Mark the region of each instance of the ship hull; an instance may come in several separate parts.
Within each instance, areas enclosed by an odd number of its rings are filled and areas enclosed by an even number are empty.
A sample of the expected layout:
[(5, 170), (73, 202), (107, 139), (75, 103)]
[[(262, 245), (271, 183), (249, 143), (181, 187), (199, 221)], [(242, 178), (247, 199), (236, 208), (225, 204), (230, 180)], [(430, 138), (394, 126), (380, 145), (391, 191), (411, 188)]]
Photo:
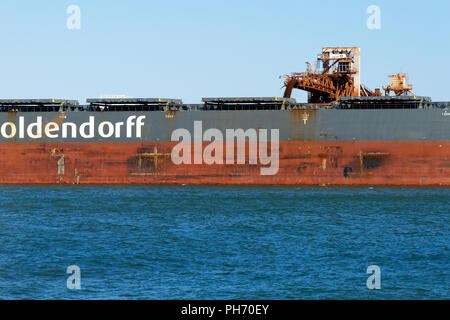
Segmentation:
[[(271, 185), (371, 185), (450, 186), (450, 115), (447, 110), (437, 108), (409, 110), (341, 110), (324, 108), (320, 109), (261, 111), (188, 111), (150, 112), (10, 112), (0, 114), (0, 184), (224, 184)], [(241, 129), (247, 133), (254, 132), (259, 143), (267, 137), (267, 154), (271, 153), (272, 133), (277, 132), (278, 154), (269, 164), (259, 157), (253, 162), (249, 159), (251, 139), (245, 138), (242, 162), (238, 162), (237, 140), (226, 140), (226, 132)], [(204, 153), (213, 139), (205, 139), (209, 128), (221, 135), (224, 153), (212, 164), (204, 159)], [(181, 139), (173, 134), (180, 130), (187, 132), (193, 146), (183, 151), (189, 153), (188, 161), (180, 164), (173, 160), (173, 152)], [(230, 144), (235, 153), (231, 160), (226, 152)], [(268, 175), (262, 171), (269, 166), (275, 169)], [(266, 137), (260, 136), (265, 131)]]
[[(171, 157), (177, 142), (85, 142), (1, 143), (0, 184), (180, 184), (263, 185), (380, 185), (403, 186), (450, 186), (450, 141), (282, 141), (279, 145), (279, 157), (276, 174), (262, 176), (261, 169), (268, 166), (260, 163), (249, 164), (248, 152), (244, 164), (226, 164), (226, 154), (223, 159), (224, 164), (175, 164)], [(208, 144), (204, 141), (202, 146), (195, 151), (192, 147), (191, 159), (195, 158), (195, 152), (203, 152)], [(225, 142), (222, 150), (226, 150)]]

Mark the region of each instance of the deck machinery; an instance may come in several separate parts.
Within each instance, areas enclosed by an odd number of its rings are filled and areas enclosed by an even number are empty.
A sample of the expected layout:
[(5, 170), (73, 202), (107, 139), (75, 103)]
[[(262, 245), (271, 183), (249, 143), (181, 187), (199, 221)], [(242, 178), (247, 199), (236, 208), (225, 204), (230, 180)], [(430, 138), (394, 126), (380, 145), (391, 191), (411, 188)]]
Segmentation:
[[(371, 90), (361, 83), (360, 70), (360, 47), (324, 47), (318, 57), (314, 70), (312, 70), (311, 63), (307, 62), (307, 68), (306, 72), (294, 73), (282, 76), (286, 79), (284, 84), (285, 88), (284, 97), (290, 99), (293, 89), (300, 89), (308, 92), (308, 103), (329, 103), (337, 101), (341, 97), (363, 97), (382, 96), (380, 89)], [(393, 83), (384, 88), (386, 97), (390, 95), (390, 90), (394, 92), (396, 96), (411, 94), (412, 86), (406, 83), (407, 75), (405, 74), (390, 75)]]

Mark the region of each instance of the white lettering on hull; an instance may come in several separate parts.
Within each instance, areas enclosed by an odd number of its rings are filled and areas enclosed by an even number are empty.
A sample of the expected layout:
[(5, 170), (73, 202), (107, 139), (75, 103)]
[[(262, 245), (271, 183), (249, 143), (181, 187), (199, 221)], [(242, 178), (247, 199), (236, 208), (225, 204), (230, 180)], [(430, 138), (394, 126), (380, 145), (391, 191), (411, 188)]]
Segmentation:
[(20, 115), (18, 124), (11, 122), (4, 122), (0, 127), (0, 133), (3, 138), (8, 139), (16, 138), (17, 134), (19, 139), (29, 138), (34, 139), (49, 138), (47, 139), (68, 138), (75, 138), (80, 137), (84, 139), (92, 139), (97, 136), (101, 138), (112, 138), (110, 137), (120, 138), (125, 135), (128, 138), (142, 138), (142, 129), (146, 116), (134, 116), (127, 117), (126, 122), (115, 122), (103, 121), (99, 123), (96, 122), (95, 116), (89, 116), (88, 121), (84, 122), (77, 128), (77, 124), (72, 122), (65, 122), (59, 123), (52, 121), (44, 124), (41, 116), (36, 116), (36, 121), (29, 123), (25, 123), (24, 117)]

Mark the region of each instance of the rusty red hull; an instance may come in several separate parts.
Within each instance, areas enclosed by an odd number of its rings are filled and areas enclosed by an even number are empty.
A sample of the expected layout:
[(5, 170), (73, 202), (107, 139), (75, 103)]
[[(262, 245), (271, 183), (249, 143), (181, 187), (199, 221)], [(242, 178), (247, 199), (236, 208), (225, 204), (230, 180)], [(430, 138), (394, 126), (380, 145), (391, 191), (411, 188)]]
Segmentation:
[(279, 169), (275, 175), (265, 176), (260, 174), (261, 165), (241, 164), (228, 165), (188, 164), (175, 165), (171, 159), (170, 154), (175, 142), (147, 143), (130, 142), (104, 143), (75, 142), (53, 143), (0, 143), (0, 184), (224, 184), (269, 185), (357, 185), (450, 186), (450, 141), (328, 141), (305, 142), (293, 141), (279, 143)]

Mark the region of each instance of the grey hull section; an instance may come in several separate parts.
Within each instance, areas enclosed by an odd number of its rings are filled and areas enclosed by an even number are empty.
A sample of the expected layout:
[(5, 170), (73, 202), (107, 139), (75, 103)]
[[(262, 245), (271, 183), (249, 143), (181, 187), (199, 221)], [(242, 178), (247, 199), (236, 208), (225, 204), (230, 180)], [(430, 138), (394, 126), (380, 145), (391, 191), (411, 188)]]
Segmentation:
[[(177, 129), (185, 129), (194, 134), (194, 123), (201, 124), (202, 133), (211, 128), (219, 130), (225, 134), (226, 130), (241, 129), (265, 129), (269, 130), (278, 129), (280, 141), (421, 141), (428, 140), (437, 141), (448, 140), (450, 136), (450, 113), (447, 109), (432, 108), (428, 109), (364, 110), (324, 109), (286, 110), (218, 111), (181, 111), (109, 112), (69, 111), (64, 113), (56, 112), (0, 112), (0, 121), (1, 129), (0, 142), (7, 143), (34, 142), (38, 143), (55, 142), (162, 142), (171, 141), (172, 133)], [(137, 122), (139, 118), (142, 123), (139, 133)], [(54, 123), (48, 127), (48, 135), (45, 128), (48, 123)], [(83, 126), (85, 137), (79, 132)], [(29, 124), (35, 124), (30, 129)], [(35, 137), (30, 137), (29, 132)]]

